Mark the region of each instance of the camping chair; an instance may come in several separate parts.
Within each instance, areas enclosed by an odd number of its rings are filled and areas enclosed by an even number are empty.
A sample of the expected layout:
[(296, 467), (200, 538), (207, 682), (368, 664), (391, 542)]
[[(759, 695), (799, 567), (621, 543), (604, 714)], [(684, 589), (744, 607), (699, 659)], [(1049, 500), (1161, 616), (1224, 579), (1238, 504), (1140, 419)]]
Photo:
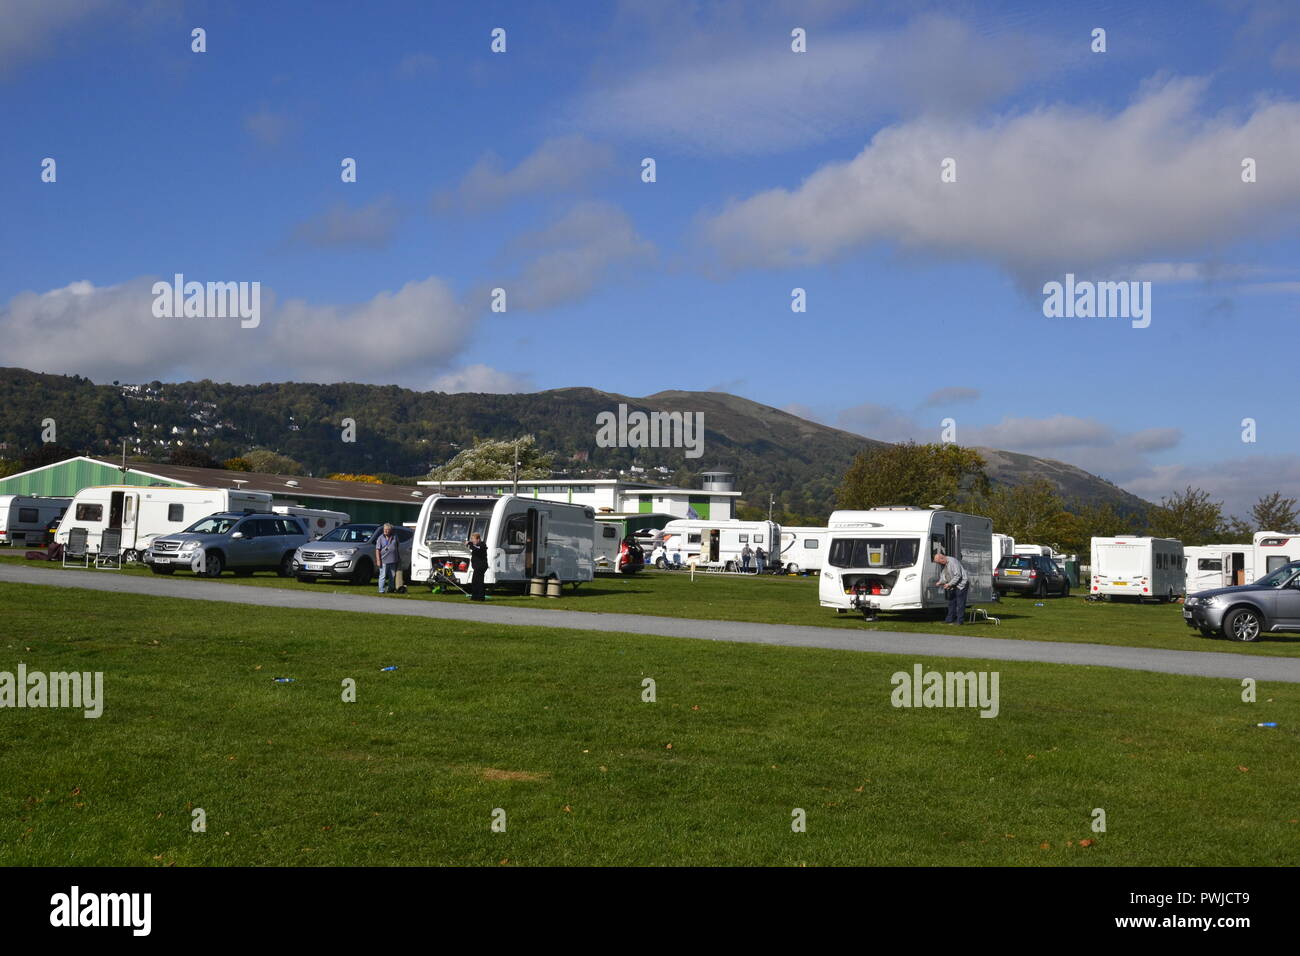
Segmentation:
[(89, 557), (87, 546), (88, 533), (86, 528), (72, 528), (69, 532), (68, 541), (63, 553), (63, 567), (69, 567), (69, 559), (75, 560), (81, 559), (81, 567), (88, 567)]
[(101, 543), (99, 551), (95, 559), (95, 568), (121, 569), (121, 531), (114, 529), (104, 530), (101, 536)]

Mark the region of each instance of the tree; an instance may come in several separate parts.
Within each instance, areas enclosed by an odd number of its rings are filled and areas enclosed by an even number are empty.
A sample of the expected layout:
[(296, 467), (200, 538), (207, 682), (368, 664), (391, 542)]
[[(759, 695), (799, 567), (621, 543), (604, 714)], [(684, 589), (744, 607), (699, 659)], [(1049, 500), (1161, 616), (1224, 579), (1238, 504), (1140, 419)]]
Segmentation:
[(57, 463), (77, 456), (77, 452), (56, 444), (42, 444), (22, 457), (20, 470), (25, 471), (34, 469)]
[(251, 471), (271, 474), (300, 475), (303, 471), (302, 465), (293, 459), (270, 450), (262, 448), (247, 452), (242, 457), (248, 464)]
[(380, 478), (370, 475), (346, 473), (334, 473), (327, 475), (328, 479), (363, 483), (378, 484), (383, 484)]
[(516, 451), (520, 463), (518, 473), (519, 479), (534, 479), (551, 477), (553, 456), (538, 451), (534, 436), (530, 434), (514, 440), (475, 439), (475, 445), (462, 451), (446, 464), (429, 471), (429, 479), (439, 481), (470, 480), (508, 480), (513, 477)]
[(170, 464), (181, 466), (220, 469), (222, 465), (205, 452), (195, 448), (180, 447), (172, 450), (168, 460)]
[(1255, 531), (1271, 531), (1293, 533), (1300, 531), (1300, 521), (1297, 514), (1297, 498), (1283, 498), (1280, 492), (1275, 492), (1270, 495), (1261, 497), (1251, 510), (1250, 515)]
[(975, 513), (990, 518), (994, 532), (1010, 535), (1020, 543), (1046, 544), (1057, 550), (1078, 553), (1074, 548), (1080, 534), (1079, 518), (1068, 511), (1064, 501), (1054, 485), (1046, 479), (1039, 478), (1021, 485), (998, 485), (972, 501), (969, 507)]
[(983, 459), (977, 452), (951, 444), (917, 444), (909, 442), (871, 448), (859, 454), (846, 473), (836, 493), (837, 504), (844, 509), (864, 509), (892, 505), (913, 505), (923, 507), (933, 504), (955, 506), (961, 501), (988, 488)]
[(1190, 487), (1183, 492), (1176, 492), (1163, 498), (1160, 505), (1150, 510), (1148, 522), (1148, 533), (1154, 537), (1177, 538), (1187, 547), (1225, 541), (1233, 535), (1236, 530), (1225, 519), (1222, 512), (1222, 503), (1213, 501), (1208, 492)]

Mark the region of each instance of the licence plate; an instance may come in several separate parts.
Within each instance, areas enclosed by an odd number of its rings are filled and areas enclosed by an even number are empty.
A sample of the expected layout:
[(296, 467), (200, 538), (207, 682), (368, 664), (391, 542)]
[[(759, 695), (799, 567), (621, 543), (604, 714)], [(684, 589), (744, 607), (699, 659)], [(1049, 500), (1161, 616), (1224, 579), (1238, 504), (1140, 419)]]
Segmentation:
[(1004, 573), (1010, 576), (1020, 576), (1022, 571), (1017, 570), (1009, 570)]
[(1116, 581), (1111, 583), (1115, 586), (1127, 586), (1129, 582), (1123, 581)]
[(319, 564), (307, 564), (305, 566), (306, 570), (311, 571), (320, 571), (324, 569), (324, 566)]
[(1183, 609), (1183, 617), (1187, 619), (1191, 619), (1193, 615), (1189, 609)]

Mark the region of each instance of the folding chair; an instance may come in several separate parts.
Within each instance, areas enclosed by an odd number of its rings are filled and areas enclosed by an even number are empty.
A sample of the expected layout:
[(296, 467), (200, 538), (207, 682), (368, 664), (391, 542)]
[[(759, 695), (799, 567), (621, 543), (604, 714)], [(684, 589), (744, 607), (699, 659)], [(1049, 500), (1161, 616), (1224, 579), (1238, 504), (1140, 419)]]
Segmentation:
[(75, 563), (70, 565), (70, 559), (75, 562), (79, 558), (81, 562), (81, 567), (89, 567), (89, 553), (87, 547), (88, 531), (83, 528), (72, 528), (69, 532), (68, 540), (63, 553), (63, 567), (76, 566)]
[(100, 549), (95, 558), (95, 568), (121, 570), (121, 530), (109, 529), (102, 532)]

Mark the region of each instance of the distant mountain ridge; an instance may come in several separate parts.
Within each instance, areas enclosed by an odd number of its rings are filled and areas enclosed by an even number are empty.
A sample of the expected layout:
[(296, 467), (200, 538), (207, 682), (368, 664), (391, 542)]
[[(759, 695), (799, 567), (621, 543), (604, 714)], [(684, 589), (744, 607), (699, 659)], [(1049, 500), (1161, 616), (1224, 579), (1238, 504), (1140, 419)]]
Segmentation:
[[(694, 483), (700, 471), (732, 470), (748, 503), (766, 508), (771, 494), (779, 511), (826, 515), (834, 506), (834, 491), (856, 454), (885, 444), (728, 393), (668, 390), (639, 398), (582, 386), (533, 393), (495, 394), (419, 392), (394, 386), (284, 383), (239, 386), (205, 381), (169, 384), (97, 385), (81, 377), (0, 368), (0, 443), (0, 456), (15, 457), (18, 450), (40, 444), (44, 419), (55, 420), (58, 444), (80, 451), (116, 456), (125, 437), (129, 454), (163, 460), (181, 441), (222, 461), (255, 447), (265, 447), (300, 461), (309, 473), (318, 476), (336, 472), (422, 475), (479, 438), (504, 438), (532, 432), (542, 450), (554, 453), (557, 471), (572, 478), (597, 470), (645, 468), (647, 481)], [(992, 449), (981, 449), (992, 482), (1016, 485), (1042, 476), (1053, 483), (1069, 503), (1110, 504), (1125, 514), (1145, 510), (1149, 503), (1082, 469), (1058, 461)], [(621, 402), (631, 411), (704, 413), (704, 456), (688, 460), (681, 449), (600, 448), (595, 443), (597, 414), (616, 410)], [(355, 421), (355, 442), (343, 441), (344, 418)]]

